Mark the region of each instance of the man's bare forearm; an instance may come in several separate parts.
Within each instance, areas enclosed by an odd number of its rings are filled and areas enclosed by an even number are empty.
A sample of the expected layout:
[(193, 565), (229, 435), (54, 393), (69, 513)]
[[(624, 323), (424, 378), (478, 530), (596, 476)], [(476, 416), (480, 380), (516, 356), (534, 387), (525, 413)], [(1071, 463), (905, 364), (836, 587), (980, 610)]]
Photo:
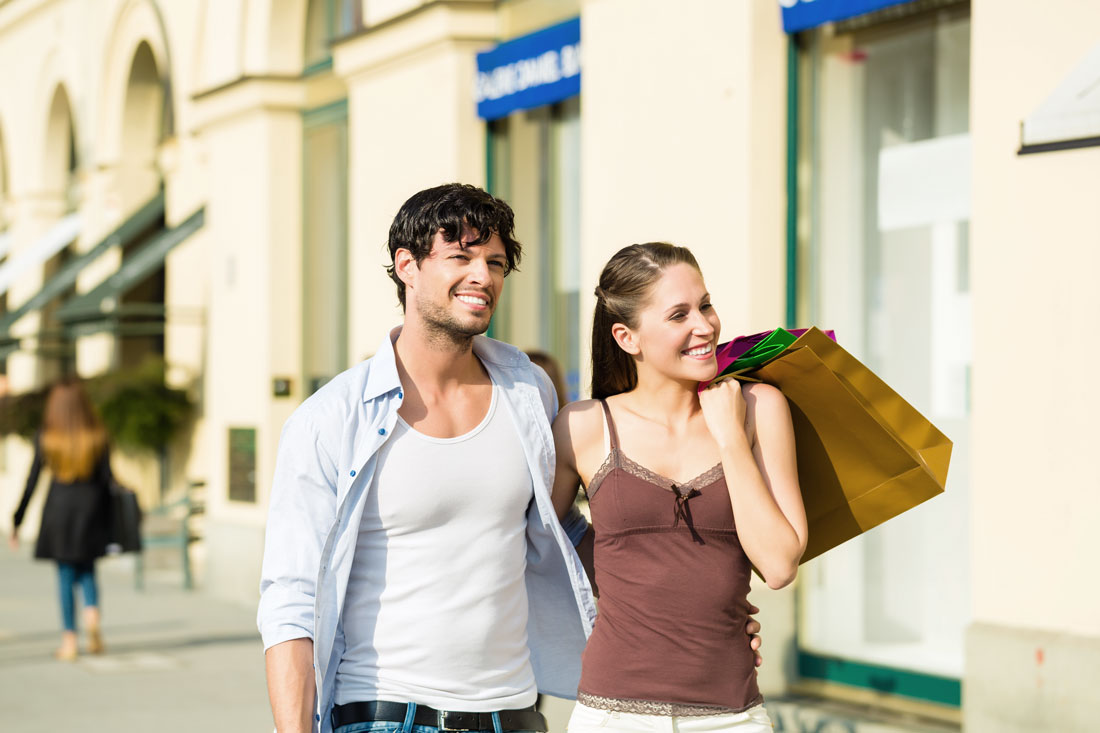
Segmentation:
[(267, 650), (265, 663), (268, 689), (276, 730), (280, 733), (311, 733), (313, 725), (315, 685), (313, 663), (313, 640), (308, 638), (299, 638), (277, 644)]

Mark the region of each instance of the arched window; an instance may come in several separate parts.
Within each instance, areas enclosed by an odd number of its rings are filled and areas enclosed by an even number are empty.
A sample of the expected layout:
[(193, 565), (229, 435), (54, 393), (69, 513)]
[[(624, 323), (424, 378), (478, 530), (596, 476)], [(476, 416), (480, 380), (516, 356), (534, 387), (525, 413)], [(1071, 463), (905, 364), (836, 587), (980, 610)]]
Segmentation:
[(165, 111), (170, 103), (165, 84), (149, 43), (141, 42), (135, 50), (128, 77), (120, 133), (122, 142), (117, 184), (124, 209), (128, 211), (142, 204), (159, 189), (161, 181), (156, 161), (158, 147), (165, 137), (168, 116)]
[(77, 149), (70, 103), (65, 87), (59, 85), (55, 90), (51, 103), (47, 125), (47, 144), (44, 153), (46, 157), (45, 182), (47, 190), (53, 195), (59, 195), (64, 201), (66, 214), (79, 209), (79, 186)]

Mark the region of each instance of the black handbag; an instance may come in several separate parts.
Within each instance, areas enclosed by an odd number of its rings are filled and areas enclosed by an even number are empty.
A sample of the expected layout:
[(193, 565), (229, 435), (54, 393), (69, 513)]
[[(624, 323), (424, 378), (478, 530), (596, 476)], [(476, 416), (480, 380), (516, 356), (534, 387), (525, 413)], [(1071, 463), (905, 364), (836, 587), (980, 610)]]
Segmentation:
[(110, 488), (111, 527), (108, 548), (109, 554), (129, 552), (140, 552), (142, 548), (141, 530), (142, 512), (135, 492), (112, 481)]

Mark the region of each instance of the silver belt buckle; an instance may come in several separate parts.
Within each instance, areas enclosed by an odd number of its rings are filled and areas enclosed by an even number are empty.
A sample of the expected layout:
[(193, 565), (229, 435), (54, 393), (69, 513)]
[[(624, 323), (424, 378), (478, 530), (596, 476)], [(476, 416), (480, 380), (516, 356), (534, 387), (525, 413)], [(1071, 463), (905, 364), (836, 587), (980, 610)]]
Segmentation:
[(437, 711), (437, 727), (442, 731), (472, 731), (481, 730), (479, 719), (480, 715), (476, 713), (466, 713), (451, 711)]

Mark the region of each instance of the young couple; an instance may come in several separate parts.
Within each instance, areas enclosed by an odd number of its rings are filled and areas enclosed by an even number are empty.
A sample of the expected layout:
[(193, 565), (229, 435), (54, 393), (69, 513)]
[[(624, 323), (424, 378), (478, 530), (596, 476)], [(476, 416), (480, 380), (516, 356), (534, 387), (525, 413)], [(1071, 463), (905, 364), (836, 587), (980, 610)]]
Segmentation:
[[(599, 277), (593, 335), (593, 399), (568, 405), (555, 417), (557, 398), (544, 372), (515, 347), (482, 337), (520, 254), (508, 205), (473, 186), (450, 184), (419, 192), (402, 205), (389, 231), (390, 272), (405, 312), (404, 323), (384, 338), (374, 357), (343, 373), (303, 403), (283, 429), (272, 488), (258, 620), (265, 647), (269, 693), (278, 732), (546, 731), (546, 722), (533, 708), (538, 692), (578, 699), (569, 731), (771, 731), (755, 679), (756, 625), (747, 598), (753, 565), (772, 588), (792, 581), (808, 534), (798, 486), (790, 415), (784, 397), (772, 387), (727, 381), (698, 392), (698, 384), (714, 377), (720, 325), (696, 261), (687, 249), (660, 243), (627, 246), (613, 257)], [(592, 528), (573, 507), (581, 484), (591, 500)], [(591, 559), (600, 596), (598, 621), (592, 587), (577, 551)]]

